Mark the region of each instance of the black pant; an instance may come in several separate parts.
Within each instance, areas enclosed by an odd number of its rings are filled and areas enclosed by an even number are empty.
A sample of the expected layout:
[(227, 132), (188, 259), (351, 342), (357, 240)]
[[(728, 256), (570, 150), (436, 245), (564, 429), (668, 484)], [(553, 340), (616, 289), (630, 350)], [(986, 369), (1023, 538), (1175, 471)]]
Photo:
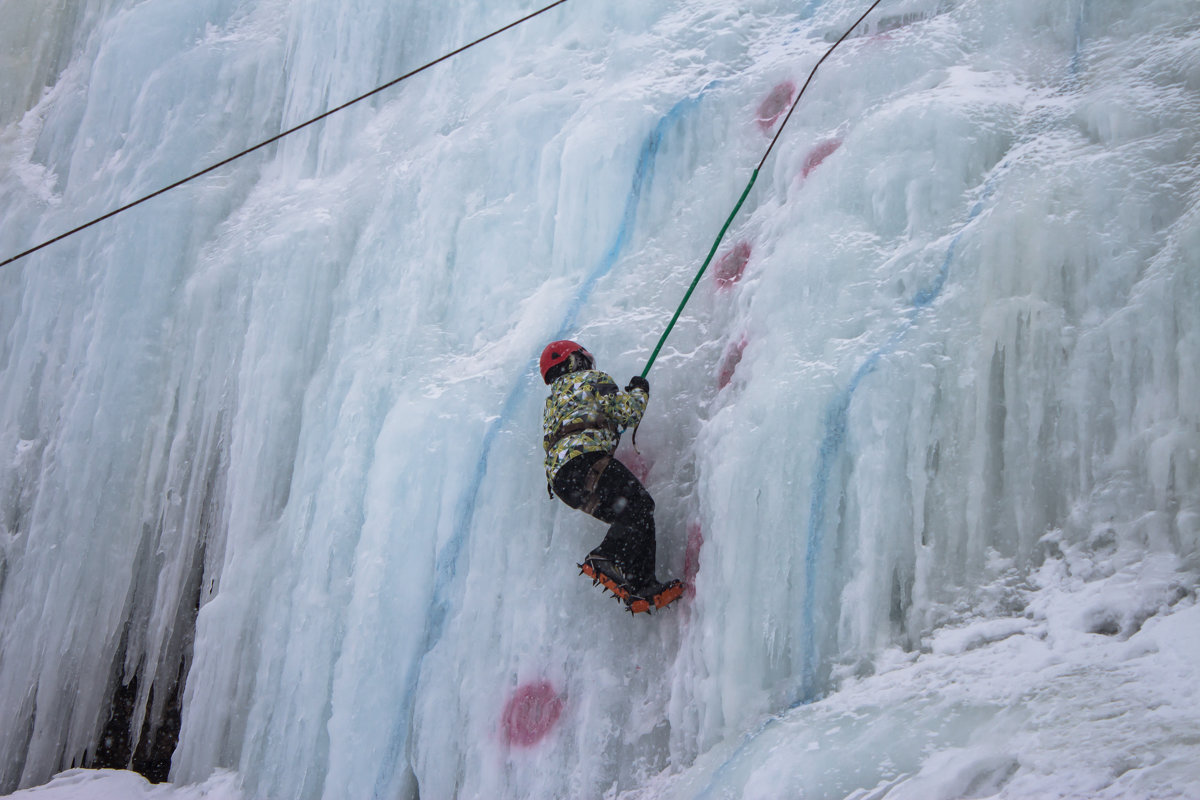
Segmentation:
[[(644, 583), (654, 580), (656, 548), (653, 499), (635, 476), (619, 460), (612, 458), (596, 482), (595, 495), (599, 502), (590, 513), (594, 517), (610, 525), (607, 535), (595, 552), (610, 558), (633, 580)], [(578, 455), (559, 468), (553, 483), (554, 493), (572, 508), (580, 509), (590, 499), (584, 484), (593, 465), (607, 454), (600, 452)]]

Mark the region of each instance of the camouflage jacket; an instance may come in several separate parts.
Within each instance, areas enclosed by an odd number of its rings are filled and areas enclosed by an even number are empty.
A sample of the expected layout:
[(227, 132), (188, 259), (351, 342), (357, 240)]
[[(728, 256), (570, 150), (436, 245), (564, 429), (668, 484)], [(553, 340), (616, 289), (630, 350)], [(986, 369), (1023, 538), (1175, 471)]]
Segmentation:
[(641, 388), (622, 393), (610, 376), (597, 370), (581, 370), (561, 376), (551, 384), (551, 392), (546, 401), (543, 419), (544, 445), (547, 453), (545, 463), (548, 482), (552, 483), (559, 468), (573, 458), (584, 453), (600, 451), (610, 453), (616, 450), (621, 430), (635, 425), (641, 420), (648, 401), (648, 394)]

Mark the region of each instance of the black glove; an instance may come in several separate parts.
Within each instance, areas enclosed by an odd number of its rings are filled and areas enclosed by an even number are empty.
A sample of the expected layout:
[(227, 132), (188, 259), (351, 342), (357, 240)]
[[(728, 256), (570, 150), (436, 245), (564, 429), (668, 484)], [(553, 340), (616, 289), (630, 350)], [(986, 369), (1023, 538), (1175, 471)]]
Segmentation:
[(649, 395), (649, 382), (643, 377), (639, 375), (631, 378), (628, 384), (625, 388), (626, 393), (636, 389), (640, 389)]

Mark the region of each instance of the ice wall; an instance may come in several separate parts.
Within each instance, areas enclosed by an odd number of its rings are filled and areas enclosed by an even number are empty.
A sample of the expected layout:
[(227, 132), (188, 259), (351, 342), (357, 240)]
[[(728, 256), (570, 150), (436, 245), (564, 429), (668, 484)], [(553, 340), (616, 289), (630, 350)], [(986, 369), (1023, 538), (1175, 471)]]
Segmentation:
[[(676, 612), (632, 620), (574, 573), (603, 526), (546, 499), (539, 449), (542, 385), (532, 362), (550, 338), (580, 337), (621, 383), (641, 368), (808, 70), (866, 5), (842, 1), (594, 5), (577, 0), (219, 172), (0, 271), (0, 791), (40, 783), (70, 764), (133, 766), (198, 783), (219, 767), (238, 770), (250, 796), (286, 798), (650, 796), (760, 796), (770, 782), (743, 767), (761, 751), (804, 753), (811, 730), (856, 730), (847, 720), (874, 720), (875, 736), (843, 736), (825, 792), (844, 797), (888, 731), (923, 730), (930, 749), (959, 743), (935, 725), (947, 707), (918, 697), (884, 711), (840, 687), (930, 652), (952, 659), (976, 646), (945, 646), (948, 627), (985, 623), (984, 642), (1023, 633), (1043, 581), (1121, 578), (1142, 588), (1088, 608), (1090, 633), (1131, 637), (1148, 617), (1194, 595), (1200, 507), (1198, 180), (1200, 28), (1188, 0), (984, 3), (889, 0), (822, 67), (652, 373), (652, 406), (626, 461), (644, 474), (658, 505), (660, 575), (686, 577), (694, 590)], [(236, 1), (2, 2), (0, 105), (0, 252), (7, 256), (279, 131), (533, 10), (531, 4)], [(832, 695), (792, 736), (761, 721)], [(953, 705), (965, 731), (1007, 700), (988, 696)], [(863, 773), (887, 781), (920, 763), (915, 751)], [(1015, 774), (984, 758), (983, 776)]]

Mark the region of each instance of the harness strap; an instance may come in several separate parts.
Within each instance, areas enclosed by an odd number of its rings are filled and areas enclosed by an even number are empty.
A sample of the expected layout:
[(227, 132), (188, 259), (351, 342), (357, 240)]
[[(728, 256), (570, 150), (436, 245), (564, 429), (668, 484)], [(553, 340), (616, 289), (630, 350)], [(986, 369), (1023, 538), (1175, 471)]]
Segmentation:
[(591, 429), (616, 431), (616, 426), (600, 415), (590, 415), (583, 419), (563, 425), (553, 432), (544, 436), (544, 444), (547, 452), (563, 438), (572, 434)]
[(613, 455), (606, 455), (595, 462), (589, 470), (583, 482), (583, 487), (587, 497), (580, 509), (590, 515), (600, 505), (601, 499), (597, 490), (598, 483), (602, 474), (613, 459)]
[[(608, 430), (620, 435), (620, 429), (602, 416), (593, 414), (582, 419), (564, 425), (544, 437), (545, 448), (548, 453), (563, 437), (587, 430)], [(582, 509), (589, 513), (599, 504), (599, 500), (593, 498), (595, 487), (600, 475), (613, 456), (607, 456), (597, 461), (589, 471), (584, 486), (589, 498)], [(548, 480), (547, 485), (547, 492), (550, 499), (554, 498), (552, 482)]]

